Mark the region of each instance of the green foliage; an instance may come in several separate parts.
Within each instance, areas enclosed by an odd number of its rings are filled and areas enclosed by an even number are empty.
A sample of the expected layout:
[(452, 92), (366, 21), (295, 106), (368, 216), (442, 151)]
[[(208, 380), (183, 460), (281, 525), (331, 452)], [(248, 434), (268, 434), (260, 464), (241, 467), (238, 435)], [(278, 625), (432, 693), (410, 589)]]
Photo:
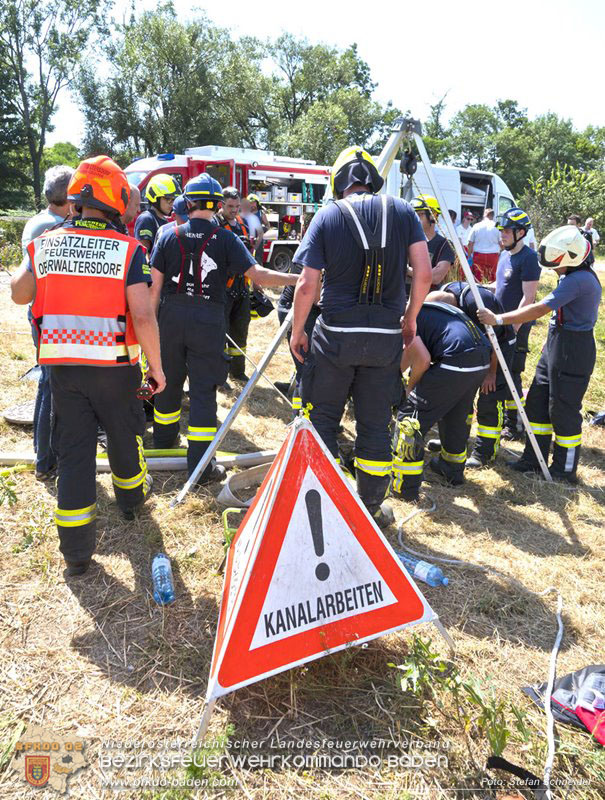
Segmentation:
[(80, 161), (78, 150), (76, 146), (69, 142), (59, 142), (50, 147), (45, 147), (41, 165), (42, 173), (54, 166), (65, 165), (73, 167), (77, 167)]
[(0, 222), (0, 269), (11, 270), (20, 264), (22, 259), (21, 238), (25, 222), (26, 221), (9, 219), (3, 218)]
[(525, 713), (513, 704), (497, 697), (491, 690), (487, 691), (472, 676), (464, 679), (454, 664), (446, 661), (431, 648), (431, 641), (426, 642), (414, 635), (411, 645), (411, 649), (405, 661), (400, 665), (388, 664), (399, 671), (399, 684), (403, 692), (409, 692), (431, 704), (432, 709), (447, 716), (451, 723), (452, 717), (445, 705), (449, 698), (453, 706), (454, 718), (465, 735), (485, 736), (492, 754), (501, 756), (513, 732), (508, 722), (508, 715), (512, 714), (517, 737), (527, 743), (531, 734), (525, 722)]
[(600, 170), (585, 172), (570, 166), (557, 164), (548, 176), (529, 180), (529, 186), (525, 194), (517, 200), (529, 214), (536, 230), (536, 234), (539, 239), (554, 228), (565, 224), (570, 214), (578, 214), (583, 219), (591, 215), (595, 220), (595, 226), (599, 231), (605, 228), (605, 174)]
[(575, 130), (570, 120), (561, 119), (551, 112), (529, 121), (526, 109), (520, 108), (517, 101), (511, 99), (499, 100), (493, 107), (483, 104), (469, 104), (453, 116), (449, 128), (444, 121), (446, 96), (430, 107), (429, 117), (424, 124), (425, 145), (432, 161), (496, 172), (502, 176), (517, 199), (527, 190), (531, 179), (547, 176), (560, 165), (587, 171), (603, 169), (605, 165), (605, 128), (589, 126), (582, 133)]
[(186, 147), (209, 143), (272, 149), (291, 156), (302, 156), (330, 164), (342, 148), (354, 142), (367, 146), (380, 141), (397, 112), (388, 104), (385, 108), (371, 98), (375, 88), (368, 65), (359, 57), (355, 44), (343, 50), (284, 34), (268, 45), (249, 36), (234, 40), (226, 30), (213, 26), (205, 16), (197, 15), (182, 23), (170, 4), (119, 26), (107, 53), (111, 68), (109, 79), (98, 80), (94, 66), (85, 71), (78, 88), (86, 122), (85, 154), (107, 152), (128, 163), (136, 156), (167, 152), (182, 152)]
[(17, 495), (14, 489), (15, 485), (15, 481), (10, 476), (0, 475), (0, 505), (7, 503), (8, 507), (14, 505), (17, 501)]
[(47, 133), (52, 131), (52, 117), (55, 111), (59, 93), (70, 85), (85, 48), (94, 30), (101, 29), (107, 3), (103, 0), (90, 0), (84, 5), (76, 0), (52, 0), (42, 3), (37, 0), (0, 0), (0, 77), (6, 77), (11, 84), (6, 103), (7, 110), (17, 127), (21, 148), (15, 149), (15, 156), (25, 149), (29, 158), (25, 172), (32, 187), (37, 208), (41, 206), (42, 180), (41, 166)]

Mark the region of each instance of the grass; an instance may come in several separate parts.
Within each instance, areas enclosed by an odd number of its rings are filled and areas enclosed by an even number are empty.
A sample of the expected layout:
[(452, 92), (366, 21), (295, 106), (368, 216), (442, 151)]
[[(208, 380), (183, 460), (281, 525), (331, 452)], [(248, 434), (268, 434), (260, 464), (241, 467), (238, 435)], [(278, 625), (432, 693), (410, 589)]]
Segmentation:
[[(193, 797), (314, 798), (498, 798), (522, 796), (492, 783), (507, 776), (484, 768), (494, 750), (541, 776), (546, 755), (545, 716), (525, 698), (520, 687), (547, 679), (550, 652), (556, 634), (555, 597), (538, 593), (553, 584), (563, 595), (565, 632), (557, 667), (559, 675), (602, 660), (605, 494), (605, 429), (587, 426), (580, 474), (586, 485), (578, 491), (510, 473), (500, 457), (495, 468), (471, 474), (465, 486), (453, 490), (429, 479), (425, 490), (438, 503), (435, 513), (418, 515), (405, 529), (406, 544), (433, 557), (456, 558), (490, 569), (443, 566), (451, 584), (446, 588), (420, 587), (454, 639), (458, 650), (452, 663), (443, 642), (430, 627), (390, 635), (239, 690), (217, 703), (208, 738), (223, 763), (177, 770), (171, 774), (199, 786), (133, 788), (117, 796), (134, 800), (186, 800)], [(124, 523), (117, 512), (108, 475), (98, 476), (98, 549), (88, 579), (66, 582), (52, 519), (55, 487), (37, 483), (29, 471), (9, 476), (14, 499), (0, 504), (2, 587), (0, 598), (0, 691), (4, 700), (0, 722), (0, 797), (35, 797), (6, 767), (25, 722), (45, 725), (60, 735), (77, 734), (86, 740), (89, 766), (70, 780), (72, 798), (116, 797), (116, 792), (104, 787), (99, 758), (106, 740), (190, 739), (197, 729), (206, 686), (222, 586), (223, 528), (213, 490), (203, 490), (172, 511), (168, 506), (186, 478), (184, 474), (159, 473), (146, 513), (134, 523)], [(385, 753), (401, 760), (355, 769), (330, 770), (311, 766), (254, 769), (238, 765), (236, 741), (298, 742), (305, 740), (385, 740)], [(6, 274), (0, 273), (2, 407), (34, 398), (36, 385), (18, 379), (35, 360), (25, 310), (9, 303)], [(554, 778), (589, 782), (554, 796), (596, 800), (604, 795), (605, 758), (589, 736), (559, 725)], [(225, 448), (247, 452), (282, 443), (290, 413), (271, 388), (261, 383), (230, 433)], [(159, 548), (171, 555), (178, 601), (167, 609), (156, 606), (151, 596), (150, 562)], [(596, 331), (599, 355), (584, 409), (605, 408), (605, 328), (602, 318)], [(0, 422), (0, 451), (31, 450), (31, 431)], [(277, 327), (274, 316), (252, 324), (249, 353), (257, 361)], [(421, 751), (408, 744), (419, 741), (447, 762), (419, 768), (402, 765), (401, 757)], [(545, 319), (533, 331), (525, 382), (529, 382), (547, 328)], [(286, 379), (292, 367), (285, 345), (268, 368), (272, 380)], [(391, 500), (398, 522), (411, 510), (405, 503)], [(234, 398), (220, 394), (220, 416), (224, 418)], [(351, 441), (353, 428), (347, 416), (344, 436)], [(52, 790), (39, 790), (36, 797), (54, 798)], [(394, 528), (386, 534), (396, 544)], [(233, 744), (224, 749), (221, 736)]]

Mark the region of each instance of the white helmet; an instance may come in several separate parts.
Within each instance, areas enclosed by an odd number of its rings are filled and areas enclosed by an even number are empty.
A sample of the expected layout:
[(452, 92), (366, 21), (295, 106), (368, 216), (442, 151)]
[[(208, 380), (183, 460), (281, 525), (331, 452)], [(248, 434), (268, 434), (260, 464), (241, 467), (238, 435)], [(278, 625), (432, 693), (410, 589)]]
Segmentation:
[(539, 265), (543, 268), (572, 267), (579, 267), (584, 261), (590, 252), (591, 246), (580, 229), (573, 225), (567, 225), (558, 228), (549, 233), (541, 242), (538, 252), (539, 256)]

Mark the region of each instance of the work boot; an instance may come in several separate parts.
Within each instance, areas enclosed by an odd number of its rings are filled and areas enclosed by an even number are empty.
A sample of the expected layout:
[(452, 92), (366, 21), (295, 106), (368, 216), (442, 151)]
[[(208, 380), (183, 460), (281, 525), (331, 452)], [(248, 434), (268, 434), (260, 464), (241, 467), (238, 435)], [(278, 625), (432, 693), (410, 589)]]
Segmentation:
[(218, 387), (220, 391), (229, 394), (232, 392), (232, 386), (228, 383), (230, 382), (226, 381)]
[(46, 482), (52, 480), (57, 477), (57, 466), (55, 465), (46, 471), (35, 470), (35, 479), (42, 482)]
[(123, 518), (127, 521), (133, 521), (138, 515), (151, 491), (153, 486), (153, 479), (151, 475), (147, 473), (144, 480), (145, 486), (144, 493), (144, 497), (142, 501), (136, 505), (128, 508), (120, 508)]
[(549, 471), (553, 480), (554, 481), (563, 482), (573, 486), (577, 486), (580, 482), (580, 481), (576, 473), (566, 473), (555, 470), (551, 467)]
[(374, 511), (369, 510), (373, 518), (379, 528), (384, 529), (395, 523), (395, 519), (393, 511), (387, 503), (383, 503)]
[(430, 439), (427, 443), (427, 449), (431, 452), (440, 452), (441, 448), (441, 443), (440, 439)]
[(446, 479), (447, 483), (454, 486), (461, 485), (465, 482), (464, 473), (464, 468), (462, 464), (453, 465), (438, 456), (430, 459), (429, 466), (432, 471)]
[(481, 468), (488, 465), (489, 462), (483, 459), (476, 453), (472, 453), (470, 457), (466, 459), (465, 466), (468, 468), (475, 468), (473, 469)]
[(501, 439), (509, 441), (518, 440), (523, 440), (524, 431), (520, 431), (514, 428), (507, 426), (502, 429), (501, 435)]
[(66, 568), (63, 574), (68, 577), (73, 577), (80, 576), (86, 573), (89, 568), (91, 563), (91, 559), (86, 560), (77, 562), (69, 561), (65, 559)]
[(235, 373), (237, 374), (230, 373), (230, 378), (237, 383), (240, 383), (245, 384), (249, 381), (249, 377), (244, 373)]
[(515, 471), (522, 473), (534, 473), (538, 474), (541, 473), (541, 468), (537, 463), (533, 463), (526, 460), (523, 457), (517, 460), (511, 460), (506, 462), (506, 465)]
[(198, 486), (204, 486), (210, 483), (223, 480), (226, 475), (226, 468), (223, 466), (218, 464), (214, 461), (212, 461), (210, 466), (206, 468), (202, 476), (197, 479), (196, 484)]
[(397, 491), (391, 488), (391, 494), (395, 497), (410, 503), (416, 503), (420, 498), (420, 486), (412, 486), (410, 487), (403, 487), (401, 490)]

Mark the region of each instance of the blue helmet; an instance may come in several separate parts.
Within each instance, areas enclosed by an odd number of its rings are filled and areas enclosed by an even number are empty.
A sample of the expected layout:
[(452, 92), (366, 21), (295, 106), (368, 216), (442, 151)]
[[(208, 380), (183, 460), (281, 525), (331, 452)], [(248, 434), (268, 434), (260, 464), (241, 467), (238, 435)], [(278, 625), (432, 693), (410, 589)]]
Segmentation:
[(173, 206), (173, 212), (180, 217), (186, 220), (188, 219), (188, 208), (186, 200), (183, 195), (176, 196)]
[(219, 182), (207, 173), (202, 173), (188, 181), (184, 188), (183, 195), (187, 201), (206, 201), (206, 209), (212, 210), (218, 201), (223, 201), (223, 190)]

